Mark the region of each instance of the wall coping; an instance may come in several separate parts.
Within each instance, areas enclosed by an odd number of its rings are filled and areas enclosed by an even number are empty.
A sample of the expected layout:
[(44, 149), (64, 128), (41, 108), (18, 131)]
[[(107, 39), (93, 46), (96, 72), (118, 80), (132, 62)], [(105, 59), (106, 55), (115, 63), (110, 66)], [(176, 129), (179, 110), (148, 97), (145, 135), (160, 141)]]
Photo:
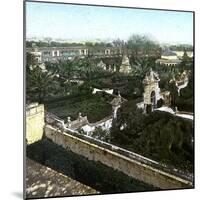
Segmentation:
[(190, 185), (193, 185), (193, 174), (189, 174), (182, 171), (174, 168), (174, 167), (159, 163), (159, 162), (155, 161), (143, 156), (131, 151), (122, 148), (112, 144), (93, 138), (90, 136), (85, 135), (78, 133), (80, 132), (70, 130), (70, 129), (61, 130), (57, 127), (53, 127), (50, 125), (46, 124), (46, 127), (49, 128), (54, 129), (56, 132), (81, 141), (81, 142), (86, 143), (97, 148), (97, 147), (123, 158), (124, 159), (128, 160), (131, 162), (136, 162), (148, 168), (150, 168), (154, 171), (158, 172), (172, 178), (178, 179)]

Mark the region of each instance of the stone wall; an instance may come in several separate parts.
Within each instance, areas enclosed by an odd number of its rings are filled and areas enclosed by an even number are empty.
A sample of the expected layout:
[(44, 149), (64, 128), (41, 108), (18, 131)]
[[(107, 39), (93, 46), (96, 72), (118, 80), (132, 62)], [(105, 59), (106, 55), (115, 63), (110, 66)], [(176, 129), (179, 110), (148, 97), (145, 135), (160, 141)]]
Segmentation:
[(41, 139), (42, 139), (44, 130), (44, 105), (40, 105), (37, 103), (33, 103), (26, 107), (26, 138), (27, 144), (30, 144), (35, 142)]
[(89, 160), (98, 161), (108, 166), (123, 172), (129, 176), (148, 184), (152, 185), (161, 189), (189, 188), (193, 187), (192, 181), (179, 177), (173, 174), (167, 172), (157, 167), (155, 167), (157, 163), (141, 156), (133, 153), (129, 154), (124, 154), (128, 151), (120, 151), (123, 153), (119, 153), (119, 151), (115, 151), (115, 149), (122, 149), (112, 145), (108, 146), (112, 148), (106, 148), (103, 146), (103, 142), (99, 141), (95, 141), (95, 140), (82, 135), (78, 136), (71, 133), (63, 133), (57, 129), (49, 125), (45, 125), (45, 133), (46, 137), (50, 139), (55, 143), (62, 146), (64, 148), (69, 149), (75, 153), (83, 156), (89, 159)]

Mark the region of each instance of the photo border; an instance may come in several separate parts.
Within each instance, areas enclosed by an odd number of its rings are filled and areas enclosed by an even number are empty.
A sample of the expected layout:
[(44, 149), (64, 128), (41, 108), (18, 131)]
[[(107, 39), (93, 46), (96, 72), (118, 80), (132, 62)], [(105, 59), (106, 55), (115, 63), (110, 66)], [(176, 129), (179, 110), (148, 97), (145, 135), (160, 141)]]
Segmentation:
[(23, 198), (26, 199), (37, 199), (39, 198), (27, 198), (26, 195), (26, 173), (27, 169), (26, 162), (26, 112), (26, 32), (26, 3), (30, 2), (39, 4), (41, 3), (52, 4), (73, 5), (81, 6), (102, 7), (119, 8), (147, 10), (158, 11), (165, 11), (191, 13), (193, 14), (193, 68), (193, 78), (194, 76), (193, 85), (193, 111), (194, 109), (193, 117), (194, 115), (193, 123), (193, 127), (194, 127), (193, 131), (194, 143), (193, 154), (194, 158), (193, 163), (194, 163), (193, 167), (194, 173), (193, 182), (194, 184), (192, 188), (165, 189), (157, 190), (145, 191), (123, 192), (116, 193), (102, 194), (94, 194), (76, 195), (62, 196), (42, 197), (38, 197), (41, 199), (46, 199), (71, 197), (71, 198), (75, 197), (94, 196), (122, 194), (137, 193), (158, 192), (168, 191), (183, 190), (187, 190), (196, 189), (195, 176), (196, 178), (195, 167), (195, 114), (195, 58), (196, 60), (195, 53), (195, 49), (196, 51), (195, 44), (195, 15), (196, 11), (192, 10), (188, 10), (168, 9), (155, 8), (135, 7), (111, 5), (83, 3), (60, 2), (53, 1), (40, 1), (28, 0), (24, 0), (23, 3)]

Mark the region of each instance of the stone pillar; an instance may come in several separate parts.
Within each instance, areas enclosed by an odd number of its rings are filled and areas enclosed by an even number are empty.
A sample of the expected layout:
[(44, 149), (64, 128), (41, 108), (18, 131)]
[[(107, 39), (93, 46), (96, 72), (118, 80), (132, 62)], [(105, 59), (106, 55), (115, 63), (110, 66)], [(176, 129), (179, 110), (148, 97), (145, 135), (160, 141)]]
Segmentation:
[(79, 112), (78, 120), (81, 121), (82, 121), (82, 114), (83, 113)]
[(146, 114), (147, 112), (146, 108), (147, 110), (147, 104), (144, 104), (144, 108), (143, 113)]
[(71, 118), (69, 117), (67, 117), (67, 125), (69, 129), (71, 126)]
[(120, 105), (116, 106), (114, 106), (112, 107), (113, 111), (113, 119), (117, 119), (117, 112), (120, 107)]

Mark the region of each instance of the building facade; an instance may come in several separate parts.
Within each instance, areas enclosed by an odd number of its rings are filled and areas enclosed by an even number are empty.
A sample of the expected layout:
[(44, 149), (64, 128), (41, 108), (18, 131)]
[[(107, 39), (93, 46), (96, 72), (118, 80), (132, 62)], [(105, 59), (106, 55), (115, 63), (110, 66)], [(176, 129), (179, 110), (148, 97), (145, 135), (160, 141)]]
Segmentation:
[(144, 105), (144, 111), (146, 114), (147, 110), (147, 106), (150, 105), (151, 107), (151, 111), (153, 111), (156, 107), (157, 109), (157, 102), (160, 97), (160, 93), (159, 82), (160, 80), (158, 74), (156, 73), (151, 69), (150, 70), (146, 75), (144, 81), (143, 79), (144, 89), (143, 97)]
[(72, 59), (76, 57), (83, 58), (87, 56), (100, 57), (111, 57), (120, 56), (122, 55), (122, 51), (120, 48), (112, 47), (94, 47), (80, 46), (78, 47), (43, 47), (37, 48), (35, 47), (26, 49), (27, 51), (35, 56), (38, 62), (55, 62), (59, 60), (68, 60)]
[[(181, 63), (184, 53), (184, 51), (172, 51), (168, 49), (169, 50), (165, 50), (161, 55), (161, 58), (157, 59), (156, 62), (157, 63), (161, 65), (170, 66), (175, 66)], [(193, 52), (191, 51), (186, 51), (187, 55), (189, 58), (193, 58)]]
[(161, 65), (171, 66), (175, 66), (181, 63), (181, 60), (178, 58), (176, 53), (168, 49), (169, 50), (165, 50), (161, 55), (161, 58), (156, 60), (156, 64), (157, 63)]

